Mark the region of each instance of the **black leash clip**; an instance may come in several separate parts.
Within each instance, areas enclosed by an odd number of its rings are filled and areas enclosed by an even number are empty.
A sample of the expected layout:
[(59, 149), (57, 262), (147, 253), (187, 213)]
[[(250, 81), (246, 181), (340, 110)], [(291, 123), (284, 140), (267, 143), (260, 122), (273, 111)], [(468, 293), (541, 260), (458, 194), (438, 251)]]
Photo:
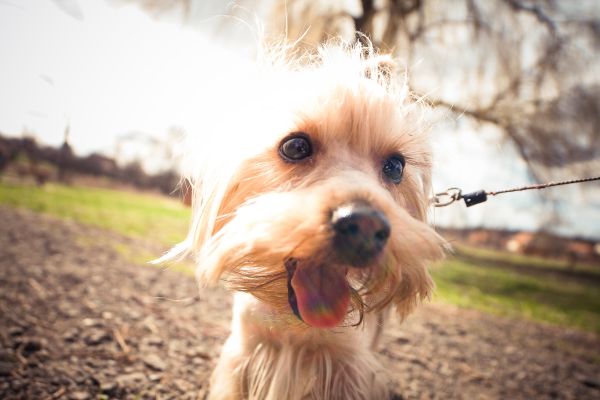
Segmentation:
[(479, 191), (478, 191), (467, 194), (462, 195), (462, 197), (467, 207), (471, 207), (471, 206), (485, 202), (487, 199), (487, 195), (486, 191), (482, 190), (481, 190)]
[(447, 206), (459, 200), (463, 199), (467, 207), (471, 207), (471, 206), (485, 202), (487, 199), (487, 192), (483, 190), (478, 191), (466, 194), (462, 194), (462, 190), (458, 188), (450, 188), (445, 191), (435, 194), (433, 198), (432, 197), (432, 202), (435, 207), (442, 207)]

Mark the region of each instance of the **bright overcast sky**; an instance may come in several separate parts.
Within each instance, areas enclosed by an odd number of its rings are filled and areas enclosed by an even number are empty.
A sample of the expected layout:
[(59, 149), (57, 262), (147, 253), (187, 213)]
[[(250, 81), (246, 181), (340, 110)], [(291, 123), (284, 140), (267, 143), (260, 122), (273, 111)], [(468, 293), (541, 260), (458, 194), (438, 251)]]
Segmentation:
[[(71, 1), (15, 0), (0, 0), (0, 133), (19, 136), (24, 129), (30, 130), (41, 142), (54, 145), (62, 143), (64, 127), (69, 120), (71, 130), (71, 142), (76, 151), (81, 154), (97, 151), (112, 153), (116, 137), (131, 132), (141, 132), (164, 138), (171, 127), (179, 127), (192, 131), (201, 127), (200, 110), (218, 84), (214, 77), (225, 76), (223, 68), (241, 63), (243, 59), (214, 45), (198, 30), (184, 27), (172, 22), (159, 22), (133, 5), (111, 6), (100, 0)], [(491, 190), (528, 183), (524, 167), (509, 144), (501, 145), (494, 131), (480, 132), (466, 129), (458, 133), (442, 125), (435, 136), (436, 163), (434, 184), (438, 190), (457, 185), (468, 191), (485, 188)], [(500, 227), (518, 229), (534, 229), (548, 212), (534, 194), (523, 193), (491, 199), (488, 203), (466, 210), (462, 204), (435, 211), (435, 221), (442, 224)], [(561, 232), (576, 235), (600, 237), (600, 204), (589, 196), (582, 196), (577, 189), (566, 188), (553, 192), (567, 201), (562, 203), (567, 224), (556, 228)], [(224, 60), (218, 65), (209, 60)], [(56, 4), (65, 4), (62, 10)]]
[(135, 6), (112, 7), (101, 1), (64, 2), (82, 6), (82, 21), (74, 18), (61, 10), (52, 1), (32, 0), (0, 2), (0, 52), (3, 62), (0, 77), (0, 130), (10, 134), (18, 134), (26, 127), (45, 143), (54, 144), (62, 143), (65, 124), (70, 120), (72, 144), (78, 153), (110, 148), (118, 135), (132, 131), (163, 135), (170, 127), (183, 125), (193, 107), (201, 107), (203, 88), (211, 83), (204, 78), (209, 71), (202, 55), (214, 54), (222, 50), (210, 46), (198, 32), (169, 23), (158, 23)]

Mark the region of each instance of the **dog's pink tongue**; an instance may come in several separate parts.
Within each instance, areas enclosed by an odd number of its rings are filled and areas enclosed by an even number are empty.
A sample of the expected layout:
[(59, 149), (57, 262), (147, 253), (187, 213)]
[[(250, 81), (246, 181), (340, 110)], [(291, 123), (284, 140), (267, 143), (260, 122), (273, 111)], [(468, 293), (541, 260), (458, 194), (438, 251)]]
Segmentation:
[(346, 315), (350, 299), (350, 289), (344, 273), (336, 268), (329, 268), (325, 266), (317, 267), (301, 267), (297, 268), (291, 280), (291, 284), (296, 295), (298, 308), (303, 321), (310, 325), (320, 328), (329, 328), (337, 326), (342, 322)]

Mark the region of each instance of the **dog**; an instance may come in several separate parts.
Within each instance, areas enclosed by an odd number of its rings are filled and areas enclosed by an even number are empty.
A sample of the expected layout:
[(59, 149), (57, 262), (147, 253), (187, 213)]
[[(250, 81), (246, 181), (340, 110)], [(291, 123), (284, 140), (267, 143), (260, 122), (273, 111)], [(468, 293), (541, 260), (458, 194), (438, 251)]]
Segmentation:
[(433, 291), (433, 283), (426, 266), (444, 256), (446, 243), (427, 222), (431, 184), (431, 154), (428, 144), (424, 101), (412, 97), (402, 76), (398, 76), (392, 56), (377, 53), (371, 44), (350, 45), (332, 40), (313, 52), (303, 52), (286, 45), (271, 46), (258, 53), (253, 86), (246, 95), (232, 91), (226, 95), (233, 103), (205, 126), (205, 133), (197, 143), (187, 146), (193, 166), (187, 178), (193, 191), (191, 227), (186, 240), (166, 255), (168, 259), (192, 253), (197, 261), (197, 281), (206, 286), (221, 282), (235, 294), (230, 338), (225, 343), (210, 382), (210, 400), (386, 399), (391, 397), (388, 379), (374, 352), (387, 315), (394, 309), (403, 318)]

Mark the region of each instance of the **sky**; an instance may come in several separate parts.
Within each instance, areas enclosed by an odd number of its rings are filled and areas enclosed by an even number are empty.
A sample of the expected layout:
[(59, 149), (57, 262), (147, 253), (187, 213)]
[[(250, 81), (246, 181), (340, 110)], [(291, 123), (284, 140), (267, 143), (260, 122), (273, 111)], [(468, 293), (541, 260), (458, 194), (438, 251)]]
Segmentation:
[[(117, 5), (99, 0), (78, 1), (74, 0), (0, 0), (0, 133), (17, 136), (27, 129), (43, 143), (54, 145), (62, 143), (65, 126), (70, 125), (70, 141), (78, 155), (98, 151), (114, 157), (116, 138), (134, 132), (139, 132), (164, 140), (174, 128), (192, 131), (201, 127), (201, 111), (206, 102), (212, 101), (209, 94), (217, 93), (222, 80), (248, 62), (239, 44), (217, 45), (202, 27), (189, 28), (168, 19), (157, 20), (134, 5)], [(503, 141), (498, 131), (462, 124), (458, 131), (453, 121), (435, 125), (433, 134), (434, 150), (434, 188), (438, 191), (457, 186), (467, 192), (483, 189), (494, 190), (531, 183), (525, 166), (510, 143)], [(442, 226), (484, 226), (509, 229), (535, 229), (547, 221), (550, 205), (542, 201), (538, 193), (530, 192), (492, 198), (486, 203), (468, 209), (462, 204), (436, 209), (431, 220)], [(563, 234), (600, 238), (600, 189), (596, 183), (594, 189), (584, 192), (571, 186), (549, 190), (549, 196), (557, 198), (565, 223), (552, 226), (555, 231)], [(204, 2), (214, 6), (209, 12), (218, 13), (221, 1)], [(214, 19), (206, 18), (206, 27), (214, 25)]]
[(50, 1), (36, 0), (0, 1), (0, 53), (3, 59), (0, 77), (0, 130), (9, 133), (19, 133), (25, 129), (32, 131), (44, 142), (52, 145), (62, 143), (65, 124), (70, 123), (72, 146), (80, 153), (102, 150), (109, 151), (115, 139), (120, 135), (135, 131), (161, 136), (171, 128), (189, 122), (184, 120), (194, 109), (202, 107), (202, 92), (210, 83), (204, 78), (210, 73), (203, 57), (209, 47), (212, 55), (223, 53), (220, 49), (209, 45), (200, 33), (168, 23), (158, 23), (135, 6), (113, 7), (101, 1), (69, 2), (81, 5), (81, 20), (72, 17)]

